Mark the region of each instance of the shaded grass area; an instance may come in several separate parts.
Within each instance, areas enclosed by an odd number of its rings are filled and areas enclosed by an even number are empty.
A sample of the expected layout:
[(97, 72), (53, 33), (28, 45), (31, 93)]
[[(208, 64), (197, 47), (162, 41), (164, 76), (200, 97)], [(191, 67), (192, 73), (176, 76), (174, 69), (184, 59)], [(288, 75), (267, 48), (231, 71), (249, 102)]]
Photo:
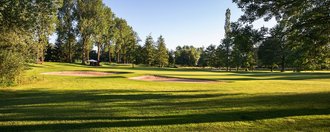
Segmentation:
[[(273, 73), (267, 72), (269, 73), (257, 72), (248, 72), (244, 73), (240, 72), (235, 73), (219, 72), (219, 74), (212, 74), (214, 75), (206, 74), (184, 74), (183, 76), (186, 78), (193, 78), (206, 76), (207, 77), (213, 77), (213, 79), (212, 80), (239, 81), (261, 80), (303, 80), (322, 79), (330, 79), (330, 73), (315, 72), (315, 73), (310, 72), (300, 73), (290, 73), (292, 72), (284, 73)], [(168, 76), (178, 76), (178, 74), (165, 74)], [(227, 74), (221, 77), (221, 73)], [(225, 77), (228, 76), (230, 77)]]
[[(0, 112), (2, 116), (0, 119), (0, 130), (10, 131), (31, 130), (60, 130), (100, 128), (119, 127), (129, 127), (175, 125), (182, 124), (223, 122), (252, 121), (281, 118), (286, 117), (297, 116), (330, 115), (330, 93), (286, 94), (288, 95), (240, 94), (213, 94), (208, 92), (200, 94), (201, 91), (180, 91), (186, 94), (158, 91), (117, 90), (66, 91), (48, 91), (44, 90), (8, 91), (1, 91), (1, 99), (2, 97)], [(325, 120), (319, 123), (330, 123), (330, 120)]]
[(62, 71), (64, 66), (67, 70), (90, 71), (100, 71), (112, 73), (123, 74), (130, 74), (134, 73), (139, 74), (143, 74), (156, 75), (170, 77), (192, 78), (196, 78), (208, 80), (219, 80), (238, 81), (261, 80), (302, 80), (323, 79), (330, 79), (330, 72), (303, 72), (299, 73), (287, 72), (283, 73), (279, 72), (266, 72), (262, 71), (248, 72), (229, 72), (215, 71), (211, 71), (207, 69), (200, 69), (178, 68), (168, 68), (146, 67), (138, 66), (138, 65), (134, 68), (130, 67), (130, 65), (116, 66), (110, 65), (106, 65), (99, 67), (78, 64), (60, 63), (50, 63), (42, 66), (38, 65), (30, 65), (31, 67), (44, 69), (48, 69), (50, 68), (56, 71)]
[[(218, 72), (201, 70), (197, 71), (190, 69), (164, 69), (137, 67), (133, 69), (126, 65), (121, 66), (107, 65), (100, 67), (92, 67), (75, 64), (55, 63), (46, 63), (42, 65), (31, 65), (31, 70), (27, 72), (26, 76), (41, 76), (43, 80), (33, 83), (4, 89), (0, 89), (0, 131), (46, 131), (51, 130), (60, 131), (65, 130), (82, 131), (229, 131), (277, 131), (330, 131), (330, 72), (281, 73), (259, 72)], [(154, 75), (173, 77), (215, 80), (219, 83), (201, 84), (191, 84), (160, 82), (149, 82), (129, 80), (129, 76)], [(58, 71), (69, 71), (73, 70), (86, 71), (98, 71), (119, 73), (102, 77), (68, 77), (39, 75), (43, 72)], [(221, 83), (225, 81), (231, 83)]]

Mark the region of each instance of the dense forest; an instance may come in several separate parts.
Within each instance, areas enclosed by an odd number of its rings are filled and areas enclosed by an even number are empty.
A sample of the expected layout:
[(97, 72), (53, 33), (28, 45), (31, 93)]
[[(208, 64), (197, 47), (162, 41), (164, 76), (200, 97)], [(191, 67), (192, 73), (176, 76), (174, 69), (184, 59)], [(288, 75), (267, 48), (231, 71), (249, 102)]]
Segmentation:
[[(155, 41), (151, 35), (146, 37), (144, 44), (140, 44), (141, 39), (125, 19), (117, 17), (110, 7), (103, 4), (101, 0), (44, 0), (40, 1), (20, 0), (1, 0), (0, 6), (0, 83), (9, 83), (17, 81), (28, 63), (42, 63), (46, 61), (88, 64), (89, 60), (93, 59), (99, 62), (134, 64), (144, 64), (148, 66), (171, 67), (181, 66), (208, 67), (218, 68), (227, 71), (236, 70), (243, 70), (247, 71), (259, 68), (280, 69), (282, 72), (289, 68), (298, 72), (304, 70), (321, 70), (330, 68), (330, 0), (321, 1), (303, 0), (272, 0), (233, 0), (244, 12), (240, 19), (235, 22), (230, 21), (231, 12), (228, 8), (225, 14), (218, 14), (226, 18), (224, 27), (225, 31), (225, 37), (219, 44), (206, 47), (179, 46), (174, 50), (167, 50), (166, 45), (166, 39), (161, 35)], [(252, 24), (255, 20), (262, 19), (267, 21), (276, 17), (277, 25), (270, 29), (264, 28), (254, 29)], [(54, 33), (58, 34), (55, 44), (49, 43), (49, 38)]]

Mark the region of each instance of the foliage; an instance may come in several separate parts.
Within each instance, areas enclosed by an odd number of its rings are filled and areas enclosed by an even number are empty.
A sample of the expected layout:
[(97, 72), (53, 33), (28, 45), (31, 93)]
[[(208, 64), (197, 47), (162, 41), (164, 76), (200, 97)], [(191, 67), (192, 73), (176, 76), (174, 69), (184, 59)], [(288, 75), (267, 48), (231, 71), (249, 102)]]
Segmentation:
[(330, 22), (329, 16), (330, 8), (330, 0), (317, 1), (309, 0), (279, 0), (275, 1), (263, 0), (233, 0), (239, 7), (243, 9), (244, 13), (240, 20), (244, 22), (252, 22), (258, 19), (263, 18), (267, 21), (274, 17), (275, 17), (279, 24), (281, 24), (284, 26), (283, 30), (284, 30), (283, 34), (287, 43), (287, 46), (290, 51), (289, 61), (296, 71), (300, 71), (304, 69), (314, 69), (321, 66), (326, 60), (327, 53), (330, 43), (330, 37), (329, 39), (330, 31), (330, 27), (328, 23)]
[(57, 5), (57, 1), (28, 1), (24, 0), (20, 1), (16, 0), (2, 0), (0, 3), (0, 49), (1, 59), (0, 63), (1, 67), (1, 83), (14, 84), (18, 82), (18, 79), (23, 71), (25, 62), (35, 61), (38, 57), (34, 55), (40, 55), (40, 53), (42, 58), (46, 43), (47, 35), (51, 34), (53, 26), (53, 17), (55, 9)]
[(102, 47), (105, 45), (104, 40), (105, 37), (108, 32), (110, 23), (107, 22), (109, 22), (107, 17), (111, 16), (113, 14), (105, 14), (108, 13), (112, 13), (108, 11), (106, 11), (108, 7), (107, 7), (103, 4), (97, 4), (95, 8), (97, 9), (97, 14), (95, 14), (95, 19), (97, 22), (95, 26), (95, 32), (93, 36), (95, 38), (93, 39), (95, 44), (97, 48), (97, 61), (100, 61)]
[(18, 83), (24, 69), (24, 60), (25, 62), (23, 55), (17, 52), (16, 52), (9, 50), (4, 50), (0, 52), (0, 85), (12, 85)]
[(77, 5), (77, 9), (78, 27), (80, 38), (82, 49), (82, 63), (85, 64), (87, 60), (88, 58), (89, 60), (89, 52), (92, 46), (92, 37), (96, 31), (97, 21), (96, 17), (98, 17), (94, 14), (98, 14), (98, 8), (95, 7), (100, 7), (101, 3), (102, 5), (102, 0), (78, 0)]
[(175, 53), (175, 63), (184, 66), (197, 66), (198, 62), (198, 61), (200, 58), (201, 52), (202, 54), (202, 50), (203, 49), (199, 48), (198, 49), (193, 46), (188, 46), (186, 45), (182, 47), (180, 46), (177, 47)]
[(52, 35), (55, 30), (56, 16), (56, 12), (59, 5), (58, 6), (58, 1), (48, 0), (45, 0), (41, 1), (36, 1), (31, 3), (35, 6), (36, 13), (35, 16), (33, 16), (36, 22), (33, 30), (34, 30), (33, 34), (34, 38), (33, 38), (36, 44), (35, 46), (36, 48), (36, 57), (37, 63), (43, 63), (44, 61), (45, 52), (48, 41), (49, 36)]
[(247, 25), (243, 26), (243, 25), (237, 22), (236, 23), (232, 23), (232, 30), (231, 34), (233, 46), (233, 60), (234, 64), (237, 68), (242, 67), (246, 68), (246, 70), (253, 69), (253, 68), (256, 64), (256, 53), (255, 55), (256, 49), (256, 44), (262, 41), (267, 29), (261, 28), (260, 31), (253, 29), (252, 25)]
[[(131, 48), (135, 46), (138, 40), (137, 39), (137, 35), (129, 25), (128, 25), (126, 20), (119, 18), (115, 18), (115, 33), (115, 51), (117, 55), (117, 63), (121, 63), (122, 62), (127, 63), (127, 58), (129, 54), (130, 53), (128, 53)], [(133, 51), (132, 52), (133, 54)]]
[(114, 18), (115, 16), (111, 9), (112, 8), (106, 7), (105, 8), (105, 13), (106, 25), (105, 27), (106, 31), (104, 37), (103, 35), (104, 42), (106, 46), (108, 49), (108, 60), (110, 64), (112, 59), (112, 54), (110, 53), (112, 53), (111, 49), (112, 45), (110, 45), (114, 42), (115, 38), (115, 23)]
[(230, 19), (231, 13), (229, 7), (226, 11), (225, 17), (226, 15), (225, 24), (225, 28), (224, 26), (225, 32), (225, 37), (222, 41), (222, 44), (225, 48), (225, 59), (224, 57), (225, 61), (226, 71), (229, 71), (230, 63), (229, 65), (230, 61), (230, 58), (232, 46), (230, 37), (231, 29), (231, 24)]
[(158, 39), (157, 44), (157, 55), (156, 59), (157, 63), (160, 67), (163, 67), (168, 65), (169, 59), (168, 51), (167, 51), (164, 38), (161, 35)]
[(207, 61), (208, 59), (205, 50), (204, 52), (204, 48), (202, 48), (203, 52), (202, 52), (198, 61), (198, 65), (199, 67), (203, 67), (204, 68), (208, 66)]
[(218, 57), (216, 53), (216, 46), (214, 45), (210, 45), (210, 46), (206, 48), (204, 52), (205, 52), (206, 60), (205, 60), (207, 65), (212, 67), (216, 67), (217, 63), (217, 61), (216, 61)]
[(168, 53), (168, 59), (169, 67), (174, 67), (175, 63), (175, 52), (172, 50), (171, 49)]
[(58, 52), (56, 52), (56, 56), (58, 56), (60, 60), (60, 61), (67, 62), (71, 62), (72, 64), (74, 57), (74, 53), (77, 52), (76, 38), (77, 36), (77, 25), (74, 24), (77, 20), (77, 11), (76, 0), (63, 0), (62, 7), (59, 8), (58, 11), (57, 15), (58, 19), (56, 30), (57, 36), (58, 36), (56, 40), (56, 47), (58, 50)]
[(125, 51), (124, 62), (129, 63), (135, 64), (136, 62), (134, 61), (139, 60), (139, 56), (137, 55), (141, 53), (140, 51), (139, 53), (139, 48), (141, 47), (138, 43), (139, 40), (140, 42), (138, 35), (132, 28), (131, 26), (129, 29), (130, 34), (129, 32), (129, 34), (126, 39), (127, 39), (127, 41), (125, 47)]
[(46, 48), (45, 59), (46, 62), (59, 62), (60, 58), (59, 56), (56, 56), (60, 53), (56, 53), (60, 50), (57, 50), (54, 44), (49, 43)]
[(154, 64), (156, 55), (156, 48), (154, 44), (154, 41), (151, 35), (150, 35), (148, 36), (147, 37), (145, 41), (145, 45), (143, 47), (143, 51), (145, 52), (143, 52), (145, 60), (144, 61), (146, 62), (144, 63), (150, 66)]
[(273, 71), (274, 67), (276, 67), (280, 64), (281, 58), (281, 54), (280, 56), (281, 51), (280, 42), (277, 40), (273, 38), (268, 38), (259, 46), (258, 53), (259, 58), (261, 61), (263, 66), (264, 65), (268, 67), (272, 69), (270, 70)]
[(132, 61), (132, 63), (137, 64), (144, 64), (144, 54), (142, 54), (144, 50), (144, 49), (141, 45), (137, 44), (135, 46), (133, 57), (134, 57), (134, 61)]

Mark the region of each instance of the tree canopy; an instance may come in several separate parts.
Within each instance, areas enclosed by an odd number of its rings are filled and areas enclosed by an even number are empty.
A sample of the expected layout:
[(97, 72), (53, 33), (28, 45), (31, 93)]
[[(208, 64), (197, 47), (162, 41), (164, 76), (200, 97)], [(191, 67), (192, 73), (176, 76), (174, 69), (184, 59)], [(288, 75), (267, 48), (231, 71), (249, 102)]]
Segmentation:
[[(0, 84), (7, 84), (18, 83), (27, 63), (41, 63), (45, 61), (54, 61), (87, 64), (88, 60), (93, 59), (99, 62), (134, 64), (142, 64), (161, 67), (170, 66), (195, 66), (217, 68), (229, 71), (234, 67), (237, 71), (243, 69), (247, 71), (257, 68), (269, 68), (273, 70), (280, 66), (282, 73), (287, 67), (298, 71), (305, 70), (326, 69), (330, 68), (330, 0), (325, 0), (232, 0), (245, 13), (235, 22), (230, 21), (231, 13), (229, 8), (224, 15), (225, 21), (225, 35), (220, 44), (214, 44), (204, 47), (189, 46), (184, 44), (169, 51), (166, 47), (165, 36), (160, 36), (155, 43), (151, 35), (147, 36), (143, 44), (138, 43), (141, 41), (136, 30), (123, 18), (117, 17), (113, 11), (100, 0), (44, 0), (40, 1), (18, 0), (0, 0)], [(277, 19), (277, 25), (270, 29), (264, 27), (257, 29), (252, 26), (253, 22), (259, 19), (267, 21), (273, 18)], [(50, 35), (57, 34), (56, 42), (52, 44), (48, 43)]]

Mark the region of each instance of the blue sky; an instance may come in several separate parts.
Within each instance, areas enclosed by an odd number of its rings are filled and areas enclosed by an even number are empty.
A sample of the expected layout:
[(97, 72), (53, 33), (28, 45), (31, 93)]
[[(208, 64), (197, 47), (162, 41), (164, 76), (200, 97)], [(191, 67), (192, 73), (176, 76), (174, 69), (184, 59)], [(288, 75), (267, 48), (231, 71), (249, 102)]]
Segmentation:
[[(161, 34), (164, 37), (168, 48), (173, 49), (179, 45), (193, 45), (199, 47), (214, 44), (218, 45), (224, 36), (224, 32), (225, 12), (227, 8), (231, 8), (231, 21), (235, 21), (244, 13), (230, 0), (104, 0), (104, 3), (112, 9), (116, 16), (126, 19), (129, 23), (139, 35), (142, 40), (144, 41), (147, 35), (151, 34), (155, 41)], [(267, 22), (261, 20), (254, 23), (255, 28), (262, 27), (262, 26), (271, 27), (274, 25), (275, 21)]]
[[(192, 45), (198, 47), (204, 46), (205, 47), (211, 44), (219, 44), (224, 35), (225, 12), (227, 8), (231, 8), (231, 21), (235, 21), (244, 13), (230, 0), (104, 0), (103, 2), (112, 9), (116, 16), (126, 19), (138, 34), (142, 40), (141, 44), (143, 44), (147, 35), (151, 34), (156, 42), (158, 36), (163, 35), (168, 48), (173, 49), (179, 45)], [(255, 29), (264, 26), (271, 27), (275, 24), (274, 20), (270, 22), (264, 22), (261, 20), (254, 23)]]

